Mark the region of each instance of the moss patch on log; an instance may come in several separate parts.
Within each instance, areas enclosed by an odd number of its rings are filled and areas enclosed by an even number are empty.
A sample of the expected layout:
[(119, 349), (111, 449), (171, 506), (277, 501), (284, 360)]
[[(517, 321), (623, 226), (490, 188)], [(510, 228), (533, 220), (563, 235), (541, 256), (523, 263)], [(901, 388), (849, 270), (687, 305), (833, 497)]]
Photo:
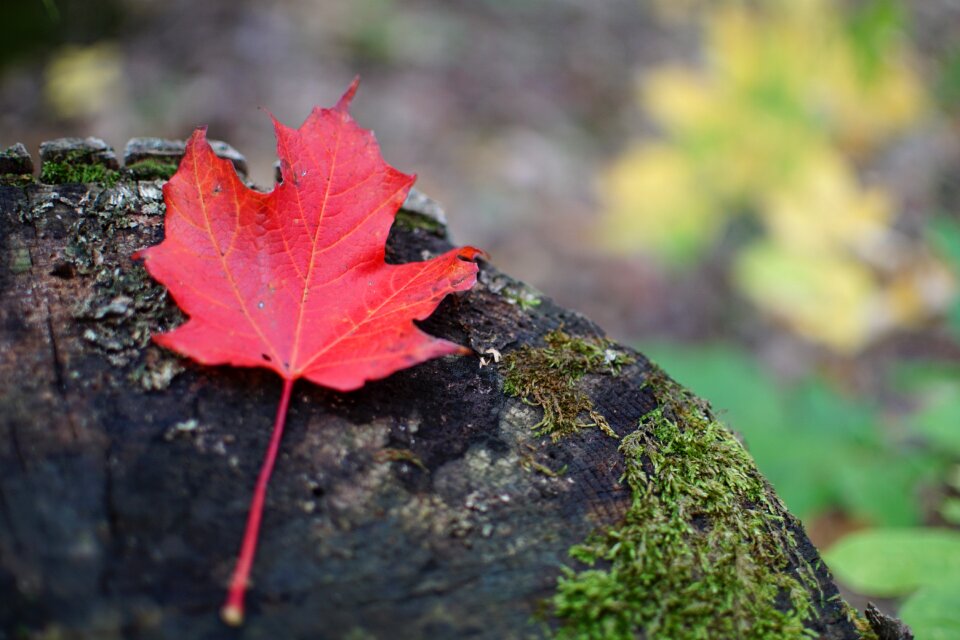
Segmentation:
[(106, 167), (100, 164), (87, 164), (68, 162), (46, 162), (41, 166), (40, 181), (47, 184), (100, 183), (109, 187), (116, 185), (120, 178), (120, 172)]
[(134, 179), (139, 180), (151, 180), (156, 179), (165, 180), (169, 180), (177, 170), (178, 165), (176, 163), (164, 162), (153, 159), (146, 159), (131, 164), (125, 167), (124, 171)]
[(811, 635), (803, 624), (814, 614), (809, 592), (817, 584), (812, 567), (791, 572), (791, 552), (797, 545), (788, 532), (776, 525), (782, 520), (783, 506), (774, 503), (750, 456), (732, 433), (713, 418), (707, 405), (657, 371), (648, 380), (661, 406), (641, 419), (638, 429), (624, 438), (620, 446), (626, 468), (622, 479), (631, 489), (632, 501), (622, 523), (598, 533), (571, 550), (571, 556), (589, 567), (579, 571), (567, 568), (548, 604), (560, 624), (554, 636), (559, 639), (595, 639), (669, 638), (677, 640), (720, 638), (803, 638)]
[(592, 400), (577, 384), (587, 374), (617, 374), (622, 366), (633, 361), (631, 357), (613, 348), (611, 341), (597, 337), (573, 337), (558, 329), (545, 335), (545, 346), (537, 347), (527, 345), (503, 356), (504, 380), (504, 392), (543, 409), (544, 416), (532, 429), (539, 435), (549, 435), (554, 441), (585, 428), (596, 427), (609, 436), (617, 437), (604, 417), (595, 410)]
[(528, 311), (539, 306), (542, 301), (540, 297), (525, 287), (513, 287), (507, 286), (502, 292), (503, 297), (510, 303), (520, 307), (521, 310)]
[(399, 228), (406, 231), (411, 231), (422, 230), (428, 233), (443, 237), (446, 233), (446, 226), (440, 221), (422, 213), (401, 208), (397, 212), (393, 223)]
[(542, 294), (525, 283), (513, 279), (501, 273), (492, 273), (483, 269), (479, 275), (479, 280), (492, 293), (502, 296), (505, 301), (512, 305), (517, 306), (524, 312), (530, 311), (540, 306), (543, 301)]

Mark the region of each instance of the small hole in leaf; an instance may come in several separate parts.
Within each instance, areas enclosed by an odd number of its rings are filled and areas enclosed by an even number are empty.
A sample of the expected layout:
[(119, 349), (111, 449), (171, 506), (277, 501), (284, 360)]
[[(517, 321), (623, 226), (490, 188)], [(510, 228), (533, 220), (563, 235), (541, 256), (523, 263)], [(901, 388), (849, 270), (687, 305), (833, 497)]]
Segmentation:
[(268, 362), (272, 362), (272, 360), (270, 356), (264, 353), (261, 355), (264, 361)]
[(263, 301), (259, 301), (257, 305), (259, 309), (263, 309), (265, 305)]
[(216, 194), (220, 193), (222, 190), (222, 185), (218, 184), (214, 187), (213, 193)]

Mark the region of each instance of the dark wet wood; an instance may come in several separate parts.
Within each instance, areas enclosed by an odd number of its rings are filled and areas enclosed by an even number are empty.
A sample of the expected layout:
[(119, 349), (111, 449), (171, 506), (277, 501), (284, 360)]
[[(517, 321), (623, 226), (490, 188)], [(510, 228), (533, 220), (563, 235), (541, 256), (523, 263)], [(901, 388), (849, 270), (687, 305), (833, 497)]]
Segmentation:
[[(111, 189), (96, 185), (0, 185), (0, 637), (118, 638), (527, 638), (541, 635), (531, 618), (552, 590), (568, 550), (600, 525), (618, 522), (630, 497), (619, 479), (624, 466), (615, 441), (592, 429), (558, 444), (531, 435), (538, 411), (504, 395), (499, 367), (471, 357), (447, 357), (404, 371), (352, 393), (338, 394), (303, 383), (296, 385), (282, 452), (271, 486), (248, 606), (248, 623), (240, 632), (223, 626), (216, 615), (241, 537), (251, 490), (267, 443), (281, 383), (267, 371), (199, 367), (148, 344), (149, 333), (176, 325), (181, 315), (129, 256), (163, 235), (159, 182), (121, 182)], [(524, 287), (486, 264), (475, 290), (446, 300), (425, 329), (482, 351), (506, 351), (535, 342), (553, 327), (588, 336), (601, 333), (591, 322), (544, 299), (534, 309), (515, 304)], [(616, 431), (627, 434), (657, 403), (641, 386), (650, 365), (640, 357), (618, 377), (598, 379), (590, 385), (594, 402)], [(817, 566), (821, 592), (812, 628), (830, 638), (859, 638), (843, 612), (833, 583), (797, 521), (787, 514), (783, 524), (799, 542), (795, 560)], [(388, 246), (391, 261), (416, 260), (449, 247), (442, 226), (396, 225)], [(562, 477), (541, 473), (530, 460), (547, 469), (568, 468)]]

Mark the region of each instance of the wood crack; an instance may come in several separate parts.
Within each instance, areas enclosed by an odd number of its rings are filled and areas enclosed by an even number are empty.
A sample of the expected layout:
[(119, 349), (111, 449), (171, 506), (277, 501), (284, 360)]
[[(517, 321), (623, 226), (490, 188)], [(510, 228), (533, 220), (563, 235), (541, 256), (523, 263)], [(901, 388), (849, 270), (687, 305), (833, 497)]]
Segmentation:
[(15, 526), (15, 521), (13, 517), (4, 493), (2, 484), (0, 484), (0, 515), (6, 523), (5, 530), (9, 532), (13, 548), (15, 554), (22, 555), (23, 551), (23, 547), (17, 534), (17, 530)]
[(46, 327), (54, 377), (55, 387), (64, 404), (64, 414), (74, 441), (79, 441), (79, 432), (70, 407), (70, 401), (67, 393), (65, 371), (63, 360), (54, 329), (51, 310), (49, 304), (46, 304)]
[(26, 472), (29, 468), (24, 455), (20, 440), (17, 426), (15, 422), (11, 421), (9, 424), (10, 441), (15, 454), (15, 456), (22, 471)]

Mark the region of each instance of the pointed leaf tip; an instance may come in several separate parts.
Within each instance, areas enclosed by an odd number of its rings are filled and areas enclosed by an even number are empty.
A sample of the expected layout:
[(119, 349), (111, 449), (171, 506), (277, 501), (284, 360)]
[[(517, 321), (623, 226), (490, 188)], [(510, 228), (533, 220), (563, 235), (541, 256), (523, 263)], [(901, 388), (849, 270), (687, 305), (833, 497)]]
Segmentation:
[(489, 259), (489, 255), (484, 251), (471, 246), (460, 247), (458, 254), (457, 254), (460, 259), (467, 261), (475, 261), (476, 258)]
[(208, 127), (205, 125), (196, 127), (190, 138), (188, 140), (187, 144), (189, 145), (199, 141), (205, 140), (207, 132)]
[(360, 80), (360, 76), (356, 75), (347, 89), (335, 105), (334, 109), (343, 112), (348, 112), (350, 104), (357, 91)]
[(181, 159), (178, 168), (178, 172), (183, 165), (184, 159), (192, 153), (195, 153), (205, 146), (209, 147), (209, 143), (207, 139), (207, 126), (201, 126), (196, 128), (186, 142), (184, 151), (184, 155)]

